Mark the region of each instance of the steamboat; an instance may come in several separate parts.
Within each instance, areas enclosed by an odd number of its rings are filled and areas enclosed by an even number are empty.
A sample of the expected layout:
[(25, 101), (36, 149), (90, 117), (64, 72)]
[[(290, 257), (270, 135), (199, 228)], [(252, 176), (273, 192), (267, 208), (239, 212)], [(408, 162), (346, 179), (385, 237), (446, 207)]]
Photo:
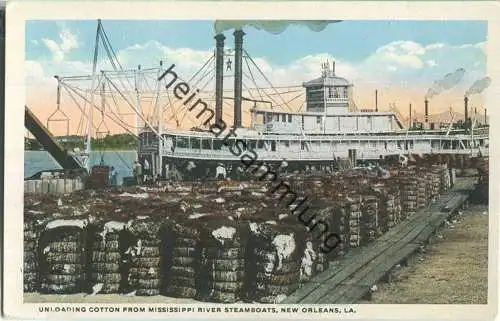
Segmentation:
[[(238, 141), (244, 141), (246, 149), (255, 152), (262, 164), (279, 171), (335, 171), (346, 159), (351, 165), (395, 157), (404, 162), (409, 155), (446, 154), (464, 154), (474, 156), (488, 152), (488, 128), (486, 124), (478, 125), (477, 121), (468, 117), (468, 97), (464, 97), (465, 121), (457, 123), (442, 124), (429, 122), (429, 100), (425, 98), (425, 119), (423, 123), (405, 125), (397, 111), (379, 111), (377, 103), (374, 110), (359, 109), (352, 103), (353, 83), (336, 74), (335, 63), (323, 63), (320, 77), (304, 82), (303, 87), (306, 93), (305, 111), (297, 112), (275, 109), (271, 102), (253, 100), (242, 95), (242, 82), (243, 30), (235, 30), (234, 35), (235, 44), (234, 55), (235, 68), (234, 77), (234, 103), (232, 127), (234, 134), (231, 138), (217, 137), (208, 129), (199, 127), (188, 130), (161, 132), (160, 137), (150, 128), (145, 128), (140, 134), (139, 158), (148, 160), (155, 171), (163, 176), (173, 175), (179, 179), (195, 179), (227, 177), (242, 178), (248, 173), (239, 156), (232, 152)], [(215, 123), (228, 121), (222, 119), (223, 112), (224, 36), (215, 35), (216, 45)], [(250, 127), (242, 126), (242, 101), (252, 102), (254, 107), (250, 109)]]
[[(379, 108), (375, 94), (375, 109), (359, 108), (353, 100), (353, 83), (337, 74), (334, 62), (325, 62), (318, 71), (318, 79), (304, 79), (300, 89), (305, 93), (305, 102), (299, 111), (284, 107), (287, 103), (279, 104), (269, 95), (244, 95), (244, 78), (250, 78), (257, 84), (250, 69), (245, 72), (243, 60), (249, 68), (248, 61), (268, 80), (244, 48), (244, 32), (240, 27), (234, 30), (234, 48), (225, 48), (226, 38), (223, 33), (216, 34), (214, 54), (191, 79), (198, 74), (208, 74), (201, 70), (208, 66), (214, 69), (215, 99), (202, 110), (187, 111), (204, 123), (188, 129), (167, 128), (163, 105), (166, 98), (165, 79), (160, 80), (167, 70), (160, 61), (160, 68), (125, 70), (120, 64), (99, 19), (98, 23), (92, 76), (55, 76), (58, 82), (57, 113), (60, 109), (60, 95), (64, 88), (76, 104), (78, 96), (87, 106), (79, 106), (87, 121), (86, 150), (73, 153), (69, 159), (57, 146), (45, 145), (64, 168), (88, 167), (91, 137), (103, 132), (102, 126), (107, 118), (116, 122), (117, 114), (107, 115), (113, 109), (108, 106), (118, 96), (130, 107), (137, 120), (136, 128), (138, 161), (146, 166), (151, 175), (178, 180), (199, 180), (227, 178), (238, 179), (249, 178), (248, 170), (241, 158), (242, 153), (252, 154), (259, 163), (278, 172), (309, 172), (324, 171), (329, 172), (348, 166), (389, 159), (405, 162), (414, 155), (488, 155), (489, 131), (485, 116), (483, 125), (469, 115), (468, 96), (464, 97), (465, 118), (455, 123), (433, 123), (429, 122), (429, 99), (424, 99), (425, 117), (421, 123), (412, 122), (411, 111), (408, 124), (395, 108)], [(148, 94), (141, 82), (151, 74), (156, 82), (150, 91), (153, 118), (148, 118), (140, 100)], [(97, 72), (98, 50), (101, 41), (114, 70)], [(26, 121), (31, 131), (40, 133), (36, 136), (50, 142), (50, 135), (33, 120), (33, 116), (26, 107)], [(213, 125), (225, 123), (231, 135), (214, 135)], [(90, 90), (84, 92), (71, 85), (74, 80), (90, 82)], [(250, 107), (246, 118), (247, 126), (243, 124), (243, 103)], [(232, 97), (225, 97), (225, 85), (230, 81)], [(95, 126), (96, 113), (100, 119), (99, 126)], [(96, 95), (100, 95), (101, 105), (97, 103)], [(122, 90), (126, 87), (130, 88), (128, 93)], [(232, 115), (227, 117), (228, 107)]]

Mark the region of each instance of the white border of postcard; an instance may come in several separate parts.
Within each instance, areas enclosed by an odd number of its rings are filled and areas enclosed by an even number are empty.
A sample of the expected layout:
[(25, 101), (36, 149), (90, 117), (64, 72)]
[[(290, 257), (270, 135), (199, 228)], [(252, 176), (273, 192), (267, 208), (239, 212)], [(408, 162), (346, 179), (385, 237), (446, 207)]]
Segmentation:
[[(25, 36), (25, 21), (36, 19), (62, 20), (81, 19), (159, 20), (180, 19), (184, 20), (201, 19), (205, 20), (226, 19), (302, 19), (306, 20), (353, 19), (387, 19), (440, 20), (444, 19), (465, 20), (488, 20), (487, 63), (488, 74), (493, 80), (485, 103), (491, 117), (490, 137), (500, 137), (500, 126), (493, 126), (500, 118), (499, 95), (500, 64), (497, 60), (500, 55), (500, 2), (444, 2), (440, 3), (418, 2), (267, 2), (168, 2), (156, 1), (152, 2), (134, 1), (113, 2), (13, 1), (7, 4), (6, 45), (5, 184), (4, 233), (5, 237), (4, 256), (4, 316), (27, 319), (52, 317), (64, 319), (70, 317), (91, 318), (103, 317), (122, 318), (214, 318), (236, 317), (248, 319), (253, 318), (319, 319), (332, 318), (348, 318), (363, 319), (388, 318), (400, 320), (410, 317), (414, 319), (444, 319), (457, 320), (461, 319), (492, 320), (497, 313), (498, 293), (498, 233), (500, 229), (498, 217), (498, 147), (500, 139), (493, 139), (490, 143), (490, 178), (489, 270), (488, 305), (349, 305), (358, 312), (352, 315), (318, 314), (298, 313), (294, 314), (236, 313), (115, 313), (88, 313), (54, 314), (37, 312), (40, 306), (85, 306), (88, 312), (89, 307), (112, 306), (146, 306), (142, 304), (23, 304), (23, 279), (21, 269), (23, 265), (23, 210), (24, 108), (26, 96), (24, 82)], [(217, 304), (198, 303), (196, 307), (213, 307)], [(177, 307), (194, 307), (190, 305), (171, 304)], [(251, 305), (262, 308), (270, 305)], [(160, 303), (149, 306), (166, 306)]]

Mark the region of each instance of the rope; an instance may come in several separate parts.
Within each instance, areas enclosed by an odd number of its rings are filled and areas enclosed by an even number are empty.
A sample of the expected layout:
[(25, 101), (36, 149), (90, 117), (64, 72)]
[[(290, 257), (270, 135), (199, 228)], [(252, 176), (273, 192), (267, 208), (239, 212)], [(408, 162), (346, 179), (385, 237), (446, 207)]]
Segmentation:
[[(256, 86), (257, 91), (262, 101), (263, 100), (264, 100), (259, 88), (256, 83), (255, 79), (252, 72), (247, 59), (245, 59), (245, 63), (250, 74), (251, 78)], [(243, 74), (245, 75), (244, 71)]]
[[(274, 87), (269, 80), (261, 70), (251, 57), (245, 49), (245, 52), (248, 57), (247, 59), (251, 59), (250, 60), (255, 67), (256, 67), (259, 72), (269, 84), (274, 91), (277, 92), (276, 88), (274, 88)], [(289, 110), (290, 111), (292, 111), (292, 109), (288, 106), (280, 94), (280, 97), (283, 101)]]

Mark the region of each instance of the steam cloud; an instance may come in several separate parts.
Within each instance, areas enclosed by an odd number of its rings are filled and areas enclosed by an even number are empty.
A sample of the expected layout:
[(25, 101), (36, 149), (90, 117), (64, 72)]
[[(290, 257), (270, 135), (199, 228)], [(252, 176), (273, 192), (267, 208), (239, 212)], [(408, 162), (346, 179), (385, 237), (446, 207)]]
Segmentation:
[(466, 70), (464, 68), (460, 68), (455, 71), (451, 73), (446, 74), (441, 80), (435, 81), (432, 87), (428, 91), (426, 95), (426, 99), (431, 98), (440, 94), (443, 92), (452, 88), (458, 84), (465, 74)]
[(214, 27), (215, 34), (219, 34), (231, 29), (240, 29), (246, 26), (250, 26), (259, 30), (263, 30), (273, 34), (281, 34), (289, 25), (302, 25), (307, 26), (311, 31), (318, 32), (323, 30), (330, 24), (339, 22), (342, 20), (215, 20)]
[(474, 94), (479, 94), (483, 91), (490, 86), (491, 82), (491, 78), (487, 76), (485, 77), (475, 81), (470, 88), (466, 91), (465, 96), (468, 96)]

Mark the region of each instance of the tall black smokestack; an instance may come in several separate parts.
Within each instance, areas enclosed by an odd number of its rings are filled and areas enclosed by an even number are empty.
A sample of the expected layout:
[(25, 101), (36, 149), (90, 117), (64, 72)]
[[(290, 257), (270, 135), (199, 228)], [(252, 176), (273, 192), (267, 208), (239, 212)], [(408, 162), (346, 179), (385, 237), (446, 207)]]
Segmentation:
[(240, 128), (242, 123), (241, 116), (242, 92), (242, 64), (243, 42), (243, 36), (246, 34), (240, 29), (234, 31), (235, 43), (235, 65), (234, 88), (234, 128)]
[(378, 90), (375, 90), (375, 111), (378, 112)]
[(424, 117), (425, 123), (428, 123), (428, 107), (429, 103), (428, 99), (425, 99), (425, 119)]
[(467, 121), (468, 119), (468, 98), (466, 95), (464, 98), (464, 113), (465, 111), (464, 116), (465, 114), (464, 118), (466, 118), (463, 120)]
[(412, 126), (412, 106), (410, 102), (409, 107), (409, 128), (413, 127)]
[(223, 75), (224, 53), (224, 43), (225, 37), (223, 34), (219, 34), (214, 37), (216, 41), (216, 86), (215, 91), (216, 97), (215, 106), (216, 104), (215, 115), (215, 123), (219, 124), (222, 120), (223, 91)]
[(487, 110), (485, 107), (484, 114), (484, 122), (486, 126), (487, 123)]

